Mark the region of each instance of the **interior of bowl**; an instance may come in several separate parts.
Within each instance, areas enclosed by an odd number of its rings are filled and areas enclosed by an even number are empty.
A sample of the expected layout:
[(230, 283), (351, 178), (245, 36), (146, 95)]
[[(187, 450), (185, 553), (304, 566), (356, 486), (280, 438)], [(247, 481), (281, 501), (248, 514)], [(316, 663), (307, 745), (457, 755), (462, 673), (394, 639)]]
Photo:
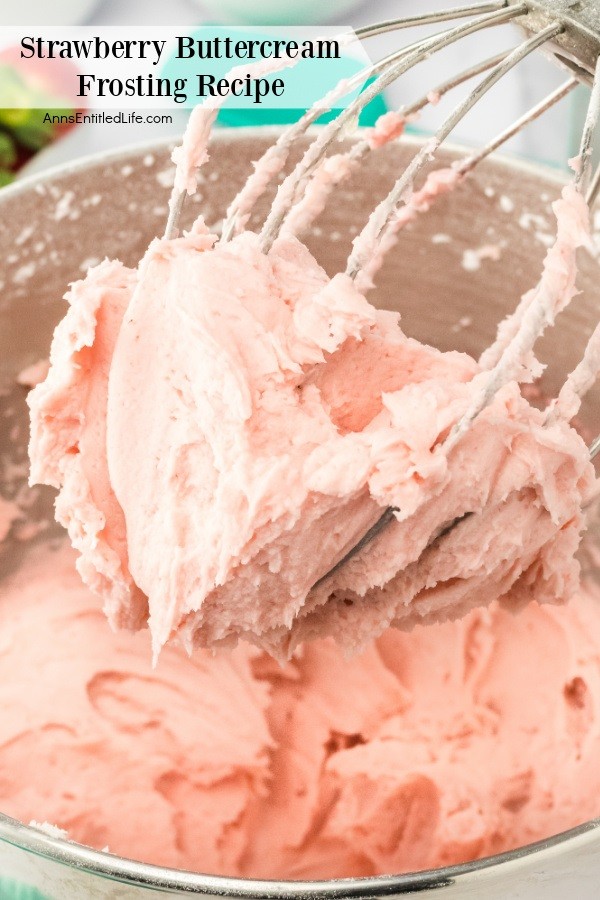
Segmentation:
[[(48, 174), (4, 191), (0, 197), (0, 246), (3, 261), (0, 282), (0, 494), (13, 505), (16, 520), (0, 545), (0, 577), (18, 565), (25, 548), (58, 532), (53, 520), (53, 491), (27, 487), (27, 386), (18, 382), (19, 372), (47, 357), (52, 330), (66, 309), (62, 298), (68, 283), (82, 277), (88, 266), (109, 256), (135, 266), (151, 239), (163, 232), (173, 171), (168, 144), (126, 151)], [(400, 311), (405, 333), (445, 350), (458, 349), (477, 355), (493, 338), (497, 324), (536, 281), (556, 223), (550, 205), (560, 192), (560, 182), (544, 171), (499, 160), (487, 160), (449, 196), (442, 198), (401, 232), (396, 248), (389, 254), (372, 297), (375, 305)], [(315, 256), (330, 273), (342, 270), (352, 241), (378, 199), (382, 197), (415, 151), (415, 142), (405, 140), (370, 155), (357, 175), (339, 189), (305, 239)], [(273, 131), (267, 129), (217, 133), (209, 160), (199, 179), (199, 191), (185, 203), (184, 228), (201, 212), (210, 227), (216, 224), (257, 158), (273, 139)], [(586, 251), (581, 256), (578, 282), (581, 292), (539, 345), (539, 357), (548, 364), (543, 388), (554, 395), (568, 370), (574, 367), (595, 324), (600, 296), (597, 261)], [(600, 404), (600, 386), (587, 395), (581, 414), (582, 427), (593, 433)], [(460, 150), (446, 150), (437, 164), (447, 164), (459, 156)], [(263, 217), (272, 194), (257, 206), (255, 222)]]

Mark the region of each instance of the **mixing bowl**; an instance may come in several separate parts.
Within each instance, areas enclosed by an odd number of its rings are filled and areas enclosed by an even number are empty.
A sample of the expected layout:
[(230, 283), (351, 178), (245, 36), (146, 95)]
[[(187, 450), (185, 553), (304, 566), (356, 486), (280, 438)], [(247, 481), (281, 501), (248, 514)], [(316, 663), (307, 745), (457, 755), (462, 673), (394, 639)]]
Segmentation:
[[(27, 497), (22, 492), (26, 474), (26, 390), (14, 380), (21, 370), (47, 356), (52, 329), (65, 311), (61, 298), (68, 282), (80, 278), (88, 265), (109, 255), (134, 266), (151, 238), (163, 231), (172, 168), (167, 144), (157, 144), (88, 159), (8, 188), (0, 192), (0, 451), (4, 481), (0, 488), (9, 497), (20, 490), (32, 522), (51, 520), (53, 493), (44, 489)], [(162, 895), (202, 894), (212, 897), (286, 898), (369, 898), (417, 893), (424, 898), (560, 900), (569, 895), (585, 900), (600, 896), (600, 819), (528, 847), (463, 865), (413, 874), (323, 882), (266, 882), (205, 876), (145, 865), (70, 843), (0, 815), (0, 896), (4, 899), (132, 898)], [(451, 196), (444, 198), (403, 232), (397, 249), (389, 256), (373, 297), (377, 305), (400, 310), (405, 332), (444, 349), (458, 348), (476, 354), (492, 338), (497, 323), (536, 280), (554, 224), (550, 204), (561, 188), (556, 176), (512, 161), (489, 160)], [(355, 179), (338, 192), (306, 241), (329, 272), (341, 269), (351, 240), (373, 205), (415, 149), (415, 142), (407, 141), (372, 154)], [(210, 225), (218, 221), (229, 199), (276, 131), (240, 130), (217, 133), (198, 193), (185, 207), (186, 225), (201, 209)], [(584, 253), (579, 278), (582, 293), (541, 344), (540, 355), (549, 365), (544, 381), (554, 395), (565, 372), (573, 367), (597, 318), (600, 296), (597, 261)], [(19, 564), (27, 545), (45, 540), (59, 529), (53, 524), (27, 541), (8, 537), (0, 546), (0, 578)], [(600, 425), (600, 387), (587, 396), (581, 415), (582, 424), (593, 429)], [(496, 246), (498, 259), (480, 258), (474, 251), (487, 244)], [(593, 555), (583, 550), (583, 563), (593, 575)], [(441, 161), (452, 161), (461, 151), (449, 148)], [(119, 815), (119, 797), (115, 797), (115, 816)], [(592, 526), (588, 542), (599, 532)]]

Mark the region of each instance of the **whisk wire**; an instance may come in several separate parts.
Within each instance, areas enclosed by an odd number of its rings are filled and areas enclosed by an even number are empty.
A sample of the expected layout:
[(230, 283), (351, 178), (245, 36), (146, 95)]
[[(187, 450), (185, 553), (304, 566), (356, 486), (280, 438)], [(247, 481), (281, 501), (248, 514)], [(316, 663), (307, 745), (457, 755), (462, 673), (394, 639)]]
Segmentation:
[(270, 249), (293, 202), (297, 187), (318, 164), (344, 128), (357, 117), (358, 113), (390, 84), (426, 58), (468, 35), (490, 26), (509, 21), (525, 12), (527, 6), (523, 3), (479, 16), (467, 22), (437, 34), (425, 40), (414, 50), (398, 62), (393, 63), (346, 108), (334, 121), (325, 126), (322, 132), (309, 147), (293, 171), (280, 185), (274, 202), (260, 235), (262, 249), (265, 253)]
[(462, 71), (436, 86), (416, 101), (402, 109), (402, 114), (408, 117), (418, 113), (432, 102), (431, 97), (434, 96), (441, 99), (445, 94), (469, 80), (487, 71), (497, 65), (507, 56), (509, 51), (503, 51)]
[(456, 168), (464, 174), (471, 170), (486, 157), (497, 150), (529, 124), (537, 119), (574, 90), (580, 83), (576, 77), (572, 77), (565, 82), (544, 98), (476, 152), (466, 157)]
[(590, 181), (592, 158), (593, 140), (600, 113), (600, 56), (596, 65), (595, 74), (583, 130), (579, 154), (579, 164), (576, 171), (575, 184), (585, 193)]
[(365, 227), (354, 243), (354, 247), (348, 261), (346, 272), (351, 278), (355, 278), (380, 243), (397, 210), (398, 205), (406, 199), (416, 176), (430, 159), (449, 134), (481, 98), (512, 68), (533, 51), (561, 32), (563, 27), (559, 24), (549, 26), (538, 34), (522, 43), (499, 63), (492, 70), (446, 119), (431, 141), (427, 142), (411, 161), (388, 195), (376, 208)]
[(483, 2), (431, 12), (422, 13), (397, 19), (391, 19), (357, 29), (355, 33), (359, 39), (366, 39), (403, 28), (428, 25), (493, 11), (506, 8), (508, 4), (507, 0), (488, 0), (488, 2)]

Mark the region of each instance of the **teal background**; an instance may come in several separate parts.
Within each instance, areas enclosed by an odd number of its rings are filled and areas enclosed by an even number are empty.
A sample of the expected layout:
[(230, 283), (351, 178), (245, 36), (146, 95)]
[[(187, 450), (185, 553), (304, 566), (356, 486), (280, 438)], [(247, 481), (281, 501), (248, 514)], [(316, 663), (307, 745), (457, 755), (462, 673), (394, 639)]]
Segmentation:
[(51, 900), (47, 895), (43, 894), (36, 888), (8, 879), (0, 879), (0, 900)]
[[(250, 98), (227, 98), (218, 114), (217, 123), (225, 126), (270, 125), (288, 124), (296, 121), (299, 116), (336, 85), (339, 80), (350, 77), (364, 68), (364, 61), (350, 56), (342, 56), (338, 59), (304, 60), (293, 67), (265, 77), (269, 80), (282, 76), (285, 81), (285, 95), (281, 98), (269, 98), (269, 104), (255, 105)], [(161, 76), (171, 78), (188, 78), (188, 87), (195, 89), (197, 73), (211, 74), (218, 78), (223, 77), (235, 66), (243, 64), (230, 60), (179, 59), (171, 55), (160, 72)], [(373, 125), (376, 120), (387, 108), (384, 99), (378, 96), (366, 106), (359, 118), (360, 125)], [(192, 38), (206, 40), (223, 35), (223, 27), (203, 26), (190, 34)], [(360, 91), (355, 91), (339, 101), (336, 109), (324, 113), (317, 121), (319, 125), (332, 120)], [(243, 28), (227, 28), (227, 35), (234, 40), (260, 39), (261, 34), (255, 30), (249, 31)], [(194, 93), (182, 107), (193, 107), (199, 102)], [(262, 36), (273, 40), (273, 32)], [(364, 89), (369, 82), (365, 82), (360, 90)]]

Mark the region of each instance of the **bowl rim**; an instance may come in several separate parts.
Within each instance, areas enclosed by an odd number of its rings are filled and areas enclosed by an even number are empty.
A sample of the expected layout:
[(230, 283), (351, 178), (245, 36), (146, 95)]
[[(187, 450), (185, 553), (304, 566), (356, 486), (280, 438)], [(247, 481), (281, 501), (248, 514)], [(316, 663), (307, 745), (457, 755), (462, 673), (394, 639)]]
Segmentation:
[[(189, 893), (254, 900), (273, 898), (280, 900), (305, 900), (309, 898), (333, 898), (337, 900), (409, 893), (448, 886), (471, 875), (488, 871), (533, 857), (537, 859), (544, 854), (587, 837), (593, 840), (600, 829), (600, 816), (558, 834), (505, 852), (450, 866), (405, 873), (355, 878), (297, 881), (257, 879), (212, 875), (155, 865), (119, 856), (52, 835), (31, 825), (27, 825), (0, 812), (0, 841), (63, 865), (106, 879), (139, 887), (167, 890), (183, 894)], [(0, 190), (0, 205), (45, 183), (91, 169), (156, 152), (162, 152), (179, 144), (179, 137), (166, 137), (161, 139), (134, 143), (108, 151), (100, 151), (22, 178)], [(558, 185), (566, 183), (567, 173), (559, 169), (502, 154), (494, 154), (493, 161), (511, 169), (544, 178)], [(278, 126), (245, 126), (237, 128), (217, 128), (213, 134), (213, 142), (229, 141), (255, 135), (275, 138), (283, 129)], [(442, 150), (464, 156), (470, 149), (457, 143), (445, 142)], [(402, 142), (419, 147), (427, 140), (427, 136), (405, 135)], [(309, 131), (318, 131), (320, 126), (313, 126)]]
[[(163, 137), (157, 140), (147, 140), (129, 143), (125, 146), (88, 154), (66, 163), (59, 163), (41, 171), (21, 177), (0, 189), (0, 203), (47, 181), (84, 171), (97, 165), (114, 163), (135, 156), (172, 149), (181, 143), (182, 135)], [(542, 174), (544, 178), (558, 184), (565, 184), (568, 179), (568, 171), (551, 164), (534, 162), (522, 156), (495, 152), (489, 159), (510, 168), (536, 176)], [(246, 125), (236, 127), (218, 126), (212, 131), (211, 144), (245, 138), (252, 135), (277, 138), (286, 127), (275, 125)], [(467, 155), (472, 153), (472, 148), (454, 141), (445, 141), (439, 149), (442, 153), (447, 151), (456, 155)], [(401, 142), (419, 148), (429, 139), (427, 134), (403, 133)], [(307, 134), (317, 135), (324, 126), (312, 125), (307, 130)], [(355, 130), (355, 136), (371, 130), (361, 126)], [(489, 160), (483, 159), (483, 165)]]
[(252, 900), (271, 898), (278, 900), (305, 900), (309, 898), (323, 898), (339, 900), (411, 893), (450, 886), (464, 878), (530, 859), (542, 857), (568, 843), (575, 843), (578, 838), (595, 840), (600, 826), (599, 817), (551, 837), (498, 854), (455, 865), (400, 874), (325, 880), (271, 880), (211, 875), (145, 863), (88, 847), (50, 834), (0, 813), (0, 840), (36, 855), (93, 875), (134, 886), (188, 893)]

